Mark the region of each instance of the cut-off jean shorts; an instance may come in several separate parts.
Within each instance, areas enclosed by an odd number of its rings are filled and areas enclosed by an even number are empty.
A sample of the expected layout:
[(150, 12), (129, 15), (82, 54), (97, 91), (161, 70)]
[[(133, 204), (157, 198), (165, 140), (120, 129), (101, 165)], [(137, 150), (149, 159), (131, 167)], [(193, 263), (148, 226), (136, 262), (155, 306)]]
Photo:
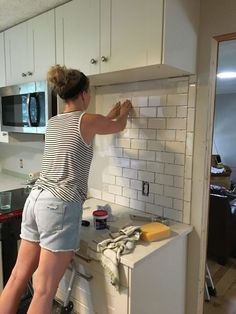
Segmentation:
[(23, 211), (21, 227), (21, 233), (20, 237), (25, 240), (39, 243), (41, 247), (54, 252), (67, 251), (76, 251), (79, 249), (80, 239), (80, 234), (82, 214), (82, 204), (73, 202), (66, 202), (56, 197), (50, 192), (41, 188), (37, 188), (32, 190), (25, 203)]

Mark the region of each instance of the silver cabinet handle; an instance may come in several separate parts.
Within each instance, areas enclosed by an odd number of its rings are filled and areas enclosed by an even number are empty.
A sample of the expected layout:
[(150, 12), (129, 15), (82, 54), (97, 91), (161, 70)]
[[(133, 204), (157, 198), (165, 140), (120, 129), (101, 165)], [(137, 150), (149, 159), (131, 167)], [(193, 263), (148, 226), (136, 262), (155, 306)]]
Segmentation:
[(97, 62), (97, 60), (93, 58), (90, 60), (91, 65), (92, 64), (96, 64)]
[(103, 62), (105, 62), (109, 59), (107, 57), (103, 56), (102, 55), (101, 60)]
[(32, 76), (33, 74), (33, 72), (28, 71), (27, 74), (28, 76)]
[(23, 76), (21, 77), (26, 77), (28, 75), (25, 73), (20, 74)]
[(9, 134), (6, 132), (2, 132), (2, 136), (7, 136)]

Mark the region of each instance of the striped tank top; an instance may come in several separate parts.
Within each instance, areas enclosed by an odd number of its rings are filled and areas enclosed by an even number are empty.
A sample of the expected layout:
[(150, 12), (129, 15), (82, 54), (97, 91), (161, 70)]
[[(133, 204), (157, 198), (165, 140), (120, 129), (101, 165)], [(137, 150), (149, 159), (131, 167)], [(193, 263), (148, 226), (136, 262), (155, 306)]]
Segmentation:
[(41, 171), (39, 179), (36, 182), (34, 187), (40, 187), (51, 192), (55, 196), (65, 201), (74, 202), (84, 202), (87, 195), (87, 191), (89, 171), (93, 155), (93, 146), (85, 143), (80, 133), (80, 122), (84, 112), (78, 111), (60, 114), (51, 118), (48, 122), (45, 138), (45, 145)]

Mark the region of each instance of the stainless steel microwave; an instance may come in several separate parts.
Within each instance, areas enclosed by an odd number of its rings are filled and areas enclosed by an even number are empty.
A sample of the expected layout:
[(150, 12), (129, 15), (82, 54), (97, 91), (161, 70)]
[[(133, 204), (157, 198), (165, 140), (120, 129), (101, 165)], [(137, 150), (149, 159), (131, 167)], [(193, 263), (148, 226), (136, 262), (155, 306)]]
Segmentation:
[(44, 134), (46, 129), (46, 125), (49, 118), (57, 114), (57, 99), (46, 80), (44, 81), (30, 82), (28, 83), (0, 88), (0, 103), (1, 131), (24, 133), (33, 133)]

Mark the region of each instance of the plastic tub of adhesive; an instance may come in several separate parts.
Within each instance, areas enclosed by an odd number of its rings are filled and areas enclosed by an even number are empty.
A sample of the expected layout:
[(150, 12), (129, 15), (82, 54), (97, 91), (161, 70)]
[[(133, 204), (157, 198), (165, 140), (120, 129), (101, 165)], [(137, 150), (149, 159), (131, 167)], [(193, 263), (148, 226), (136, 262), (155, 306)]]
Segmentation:
[(107, 224), (108, 212), (105, 210), (97, 210), (93, 211), (94, 226), (96, 230), (108, 229), (106, 228), (108, 227)]

